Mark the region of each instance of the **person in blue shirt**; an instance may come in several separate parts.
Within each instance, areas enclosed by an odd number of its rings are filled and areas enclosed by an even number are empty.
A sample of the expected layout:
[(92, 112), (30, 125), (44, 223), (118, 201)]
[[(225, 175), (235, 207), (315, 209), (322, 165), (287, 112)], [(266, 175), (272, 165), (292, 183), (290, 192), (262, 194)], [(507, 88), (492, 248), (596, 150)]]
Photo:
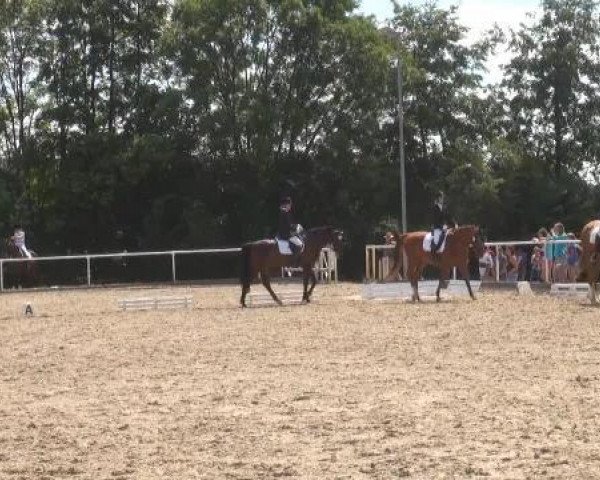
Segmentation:
[[(567, 254), (568, 244), (564, 243), (555, 243), (553, 246), (553, 278), (555, 282), (565, 282), (567, 279)], [(565, 232), (563, 224), (557, 221), (552, 230), (553, 232), (552, 241), (564, 241), (569, 239), (568, 235)]]

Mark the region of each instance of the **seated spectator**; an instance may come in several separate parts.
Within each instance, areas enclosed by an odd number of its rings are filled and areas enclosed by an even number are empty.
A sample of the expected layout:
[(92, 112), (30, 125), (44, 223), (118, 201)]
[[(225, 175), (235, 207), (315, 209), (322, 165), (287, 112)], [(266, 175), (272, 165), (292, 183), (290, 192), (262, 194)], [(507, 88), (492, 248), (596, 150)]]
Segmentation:
[[(581, 245), (573, 243), (568, 245), (566, 253), (567, 271), (566, 277), (568, 282), (576, 282), (579, 274), (579, 263), (581, 252)], [(574, 233), (569, 233), (567, 236), (569, 240), (576, 240)]]
[(531, 261), (531, 274), (530, 281), (538, 282), (542, 280), (542, 276), (543, 266), (544, 261), (543, 250), (539, 246), (535, 246), (533, 250)]

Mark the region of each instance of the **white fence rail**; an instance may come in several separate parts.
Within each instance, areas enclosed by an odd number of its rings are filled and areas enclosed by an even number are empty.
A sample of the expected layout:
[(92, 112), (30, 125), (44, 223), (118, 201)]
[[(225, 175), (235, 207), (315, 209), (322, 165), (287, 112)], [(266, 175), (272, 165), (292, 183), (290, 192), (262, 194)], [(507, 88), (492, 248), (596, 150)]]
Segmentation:
[[(365, 248), (365, 276), (367, 281), (380, 281), (384, 279), (389, 272), (391, 265), (391, 257), (385, 254), (394, 249), (395, 245), (382, 245), (368, 244)], [(496, 253), (495, 258), (495, 278), (496, 282), (500, 282), (500, 268), (499, 249), (503, 247), (536, 246), (544, 248), (548, 245), (575, 244), (579, 244), (581, 240), (559, 240), (537, 241), (529, 240), (531, 241), (514, 241), (486, 242), (484, 246), (494, 248)], [(545, 276), (544, 281), (552, 284), (552, 279), (550, 275), (550, 260), (544, 255), (545, 268), (544, 271)], [(454, 272), (454, 278), (456, 278), (456, 272)]]
[[(241, 248), (221, 248), (219, 249), (200, 249), (145, 252), (127, 252), (95, 254), (86, 254), (62, 256), (44, 256), (34, 257), (30, 259), (26, 258), (0, 258), (0, 291), (5, 291), (5, 265), (12, 264), (30, 262), (73, 261), (80, 260), (85, 260), (86, 269), (86, 273), (85, 277), (87, 286), (94, 286), (94, 279), (92, 273), (92, 261), (99, 259), (114, 259), (156, 257), (162, 257), (170, 259), (171, 275), (171, 280), (174, 284), (178, 281), (177, 272), (177, 257), (186, 255), (237, 254), (241, 253)], [(315, 267), (320, 279), (328, 281), (337, 281), (337, 258), (334, 251), (329, 248), (324, 248), (321, 252), (320, 258)], [(334, 259), (334, 261), (323, 261), (323, 258), (330, 259)]]

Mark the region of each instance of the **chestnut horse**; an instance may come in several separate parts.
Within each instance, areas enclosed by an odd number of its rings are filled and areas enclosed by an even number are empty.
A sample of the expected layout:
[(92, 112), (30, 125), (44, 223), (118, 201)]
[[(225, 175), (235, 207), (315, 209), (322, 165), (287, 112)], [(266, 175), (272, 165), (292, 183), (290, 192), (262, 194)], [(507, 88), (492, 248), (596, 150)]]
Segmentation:
[[(319, 257), (322, 248), (328, 245), (332, 245), (336, 253), (340, 253), (343, 236), (342, 232), (331, 227), (320, 227), (305, 231), (305, 247), (299, 258), (291, 255), (284, 255), (280, 254), (277, 243), (273, 240), (262, 240), (242, 245), (242, 264), (241, 275), (242, 293), (240, 302), (242, 307), (246, 307), (245, 297), (250, 290), (251, 284), (259, 275), (263, 285), (268, 291), (275, 302), (282, 306), (282, 303), (272, 289), (270, 283), (270, 271), (287, 267), (294, 267), (298, 262), (303, 272), (303, 294), (302, 301), (309, 302), (316, 283), (316, 278), (313, 268)], [(312, 283), (308, 289), (309, 278)]]
[(600, 220), (592, 220), (583, 227), (580, 237), (582, 251), (580, 260), (581, 270), (577, 280), (582, 282), (584, 281), (588, 283), (590, 287), (590, 297), (593, 305), (598, 305), (598, 299), (596, 287), (597, 282), (600, 281)]
[(440, 273), (438, 287), (436, 291), (436, 296), (438, 303), (440, 299), (440, 291), (449, 279), (452, 268), (456, 267), (465, 281), (471, 298), (475, 299), (470, 283), (469, 261), (473, 254), (479, 258), (484, 254), (484, 242), (478, 226), (467, 225), (457, 227), (448, 231), (445, 248), (443, 252), (435, 256), (423, 250), (423, 241), (428, 232), (413, 232), (405, 234), (394, 233), (398, 255), (398, 259), (402, 259), (402, 250), (404, 250), (407, 260), (407, 275), (413, 289), (412, 301), (420, 301), (418, 290), (418, 282), (425, 266), (430, 265), (438, 267)]

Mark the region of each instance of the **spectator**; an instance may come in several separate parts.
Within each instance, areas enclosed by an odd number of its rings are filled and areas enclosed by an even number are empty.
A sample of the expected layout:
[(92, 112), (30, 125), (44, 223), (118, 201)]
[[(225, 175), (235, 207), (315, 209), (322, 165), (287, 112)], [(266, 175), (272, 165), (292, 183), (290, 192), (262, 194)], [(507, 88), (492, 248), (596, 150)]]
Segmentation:
[[(402, 253), (395, 248), (391, 249), (387, 249), (382, 252), (382, 257), (380, 261), (381, 269), (381, 276), (385, 273), (384, 282), (395, 282), (402, 279), (403, 270), (403, 262)], [(384, 236), (385, 245), (390, 245), (394, 247), (396, 246), (396, 242), (394, 234), (389, 230)]]
[(520, 247), (517, 251), (517, 257), (519, 266), (518, 269), (518, 281), (529, 281), (530, 276), (531, 264), (531, 256), (532, 246), (527, 245), (527, 246)]
[(544, 262), (543, 251), (539, 246), (535, 246), (533, 250), (531, 261), (531, 272), (530, 281), (538, 282), (542, 279), (543, 265)]
[(550, 241), (552, 237), (549, 233), (545, 228), (538, 229), (538, 238), (540, 242), (543, 242), (543, 257), (542, 268), (541, 272), (543, 281), (551, 282), (552, 280), (551, 276), (552, 270), (553, 249), (553, 245)]
[[(577, 244), (573, 243), (568, 245), (566, 253), (567, 269), (566, 277), (568, 282), (576, 282), (579, 274), (579, 263), (581, 252), (581, 247)], [(572, 232), (567, 235), (569, 240), (576, 240), (575, 236)]]
[[(558, 243), (553, 245), (553, 264), (552, 269), (553, 275), (553, 280), (558, 283), (562, 283), (567, 281), (567, 259), (566, 257), (568, 245), (565, 243)], [(555, 241), (564, 241), (569, 240), (562, 223), (558, 222), (553, 228), (554, 236), (551, 238)]]
[(494, 260), (491, 252), (492, 248), (488, 246), (484, 251), (483, 256), (479, 260), (479, 271), (481, 280), (487, 279), (494, 278)]
[(499, 281), (506, 281), (507, 277), (507, 256), (505, 247), (500, 247), (498, 251), (498, 260)]
[(507, 281), (516, 282), (518, 278), (519, 268), (519, 263), (517, 255), (516, 255), (514, 247), (509, 247), (507, 251), (506, 258), (506, 271), (507, 269), (506, 277)]

